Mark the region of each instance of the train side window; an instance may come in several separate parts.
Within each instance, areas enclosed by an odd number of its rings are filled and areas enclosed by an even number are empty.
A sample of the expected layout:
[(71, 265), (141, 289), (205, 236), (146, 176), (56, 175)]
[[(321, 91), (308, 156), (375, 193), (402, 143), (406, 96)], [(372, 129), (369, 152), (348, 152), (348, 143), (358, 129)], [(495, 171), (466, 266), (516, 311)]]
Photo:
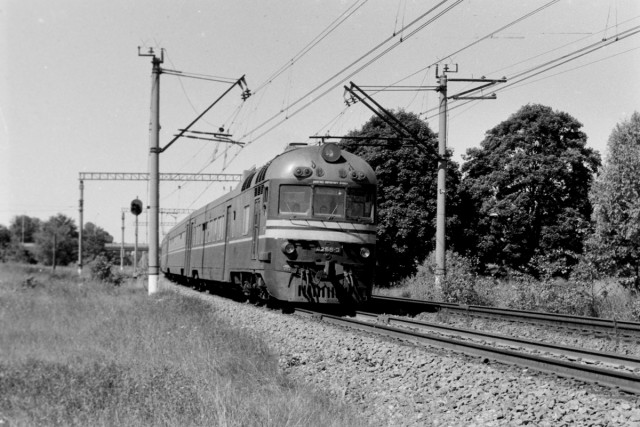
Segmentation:
[(300, 216), (304, 215), (305, 216), (310, 214), (312, 188), (308, 186), (290, 185), (284, 185), (280, 187), (279, 209), (279, 213), (284, 214), (290, 214)]
[(250, 205), (248, 205), (244, 207), (243, 212), (243, 230), (242, 234), (244, 235), (248, 234), (250, 225)]

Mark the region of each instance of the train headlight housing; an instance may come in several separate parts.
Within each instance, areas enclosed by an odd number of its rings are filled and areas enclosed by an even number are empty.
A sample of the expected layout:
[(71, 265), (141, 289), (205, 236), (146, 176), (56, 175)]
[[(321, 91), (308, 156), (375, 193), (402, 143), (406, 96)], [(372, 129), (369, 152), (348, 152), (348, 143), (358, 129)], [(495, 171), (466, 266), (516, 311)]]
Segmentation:
[(294, 176), (298, 178), (305, 178), (311, 176), (312, 172), (311, 168), (307, 167), (296, 167), (294, 170)]
[(363, 247), (360, 249), (360, 253), (361, 257), (366, 259), (370, 257), (371, 253), (370, 249), (366, 248), (368, 247)]
[(294, 254), (295, 252), (295, 246), (293, 243), (289, 242), (284, 242), (281, 247), (281, 249), (284, 254), (289, 256)]
[(353, 170), (355, 171), (351, 171), (351, 177), (353, 180), (360, 181), (364, 180), (366, 178), (366, 174), (362, 171), (357, 171)]
[(326, 143), (328, 144), (323, 145), (321, 152), (322, 157), (326, 162), (331, 163), (335, 163), (341, 156), (341, 151), (339, 147), (335, 144), (331, 143)]

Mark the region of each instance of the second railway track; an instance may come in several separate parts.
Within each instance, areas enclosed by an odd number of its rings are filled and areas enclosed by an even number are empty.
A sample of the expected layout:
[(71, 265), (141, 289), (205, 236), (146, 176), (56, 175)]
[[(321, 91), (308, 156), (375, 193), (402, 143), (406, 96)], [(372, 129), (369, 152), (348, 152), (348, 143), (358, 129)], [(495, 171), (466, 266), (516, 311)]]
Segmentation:
[(485, 306), (465, 305), (450, 303), (381, 296), (374, 296), (371, 301), (371, 306), (376, 312), (394, 314), (394, 310), (407, 313), (415, 314), (423, 312), (440, 312), (495, 320), (548, 325), (553, 327), (573, 330), (594, 335), (604, 334), (609, 336), (622, 337), (636, 341), (640, 340), (640, 323), (610, 319), (566, 315), (560, 314), (489, 307)]
[[(640, 360), (626, 356), (541, 343), (453, 328), (396, 318), (382, 317), (382, 322), (375, 323), (370, 320), (379, 318), (375, 314), (358, 312), (357, 315), (370, 321), (364, 321), (352, 318), (336, 316), (304, 309), (297, 309), (296, 313), (305, 316), (312, 317), (320, 321), (369, 332), (378, 335), (429, 346), (446, 349), (461, 353), (544, 372), (619, 389), (631, 393), (640, 394), (640, 376), (626, 371), (640, 372)], [(563, 355), (578, 360), (588, 360), (592, 363), (578, 363), (521, 351), (482, 344), (461, 337), (469, 338), (495, 341), (499, 341), (511, 347), (528, 348), (533, 350)], [(420, 332), (410, 329), (391, 326), (387, 324), (390, 320), (394, 323), (412, 327), (432, 328), (431, 332)], [(603, 363), (617, 366), (617, 369), (606, 369), (592, 364)], [(434, 329), (447, 330), (446, 333), (453, 336), (444, 336), (440, 333), (434, 333)]]

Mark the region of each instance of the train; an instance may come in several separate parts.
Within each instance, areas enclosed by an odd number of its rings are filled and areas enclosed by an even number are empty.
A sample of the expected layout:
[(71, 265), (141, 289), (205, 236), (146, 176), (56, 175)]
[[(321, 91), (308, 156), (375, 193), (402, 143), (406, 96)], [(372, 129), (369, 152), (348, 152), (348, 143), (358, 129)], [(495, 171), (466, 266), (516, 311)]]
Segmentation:
[(357, 306), (366, 303), (371, 297), (376, 261), (376, 202), (377, 179), (374, 171), (364, 159), (342, 149), (335, 143), (314, 144), (294, 143), (288, 145), (283, 152), (261, 167), (245, 172), (241, 181), (234, 190), (196, 210), (169, 231), (161, 243), (160, 267), (163, 274), (172, 281), (200, 288), (215, 287), (234, 290), (250, 299), (258, 301), (278, 301), (295, 304), (332, 304), (338, 306)]

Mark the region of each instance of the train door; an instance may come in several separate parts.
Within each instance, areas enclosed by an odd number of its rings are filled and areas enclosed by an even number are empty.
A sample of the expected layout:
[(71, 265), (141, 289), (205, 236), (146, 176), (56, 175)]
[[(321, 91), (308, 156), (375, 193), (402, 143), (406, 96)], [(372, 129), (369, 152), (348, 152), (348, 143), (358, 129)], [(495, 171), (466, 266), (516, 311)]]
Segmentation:
[(231, 222), (232, 207), (231, 205), (227, 206), (225, 218), (224, 238), (223, 263), (222, 262), (223, 270), (223, 280), (225, 280), (228, 269), (226, 263), (227, 258), (227, 254), (230, 250), (229, 243), (231, 232), (232, 220)]
[(192, 244), (192, 240), (193, 228), (194, 222), (191, 221), (187, 223), (186, 230), (185, 250), (184, 273), (185, 276), (190, 277), (190, 272), (191, 270), (190, 263)]
[(251, 254), (251, 258), (255, 260), (259, 252), (259, 247), (258, 249), (259, 242), (260, 220), (260, 198), (256, 198), (254, 201), (253, 225), (252, 248)]

